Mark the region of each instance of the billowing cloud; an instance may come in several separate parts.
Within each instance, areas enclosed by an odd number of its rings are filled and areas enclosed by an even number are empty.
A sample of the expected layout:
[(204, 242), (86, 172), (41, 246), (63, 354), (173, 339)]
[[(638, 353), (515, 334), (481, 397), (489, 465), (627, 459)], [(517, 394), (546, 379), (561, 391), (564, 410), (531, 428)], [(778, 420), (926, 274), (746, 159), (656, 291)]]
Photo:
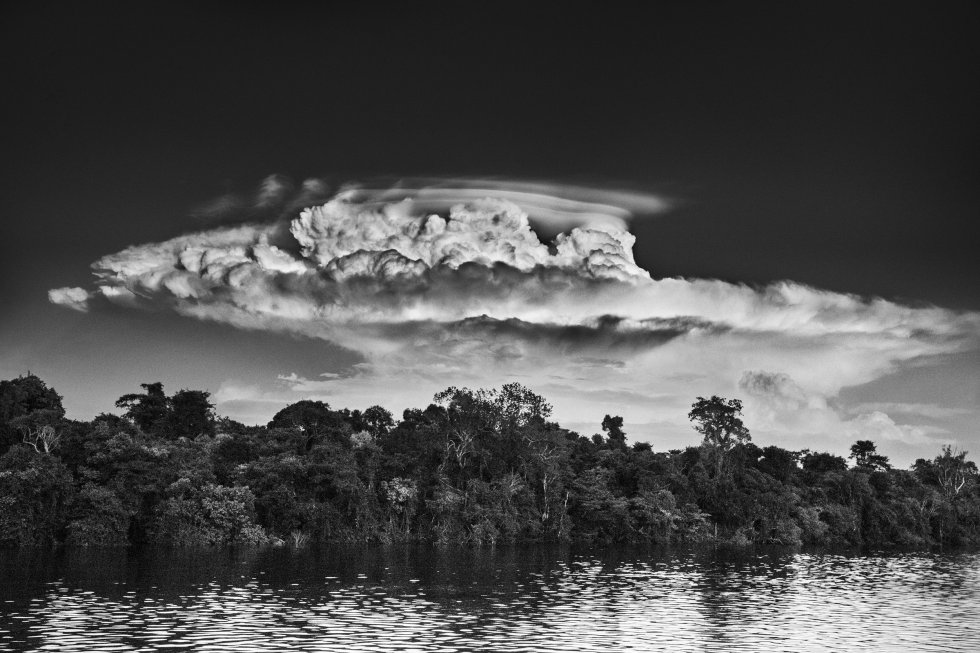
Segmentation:
[(845, 411), (836, 406), (832, 397), (804, 390), (788, 374), (759, 371), (747, 371), (739, 381), (738, 388), (751, 399), (746, 416), (758, 427), (769, 430), (788, 429), (801, 441), (813, 438), (826, 446), (828, 440), (836, 439), (839, 447), (859, 439), (899, 442), (910, 445), (934, 444), (930, 438), (934, 436), (942, 440), (950, 434), (944, 429), (926, 424), (898, 424), (886, 413), (872, 405), (855, 406)]
[[(569, 196), (551, 197), (543, 186), (448, 183), (380, 189), (346, 186), (324, 202), (301, 208), (295, 203), (319, 196), (325, 187), (308, 182), (298, 188), (271, 177), (251, 199), (219, 202), (214, 213), (240, 211), (244, 223), (220, 226), (160, 243), (134, 246), (96, 261), (93, 289), (65, 288), (50, 291), (51, 302), (82, 310), (104, 303), (160, 309), (250, 329), (282, 331), (333, 342), (360, 353), (365, 361), (349, 370), (312, 380), (283, 375), (270, 390), (231, 381), (215, 395), (230, 402), (295, 400), (298, 394), (335, 397), (339, 401), (388, 404), (393, 408), (424, 403), (431, 394), (451, 384), (490, 385), (516, 379), (533, 387), (550, 388), (559, 419), (585, 423), (606, 412), (624, 412), (628, 424), (656, 424), (658, 431), (634, 434), (675, 444), (681, 433), (690, 441), (685, 410), (695, 395), (720, 394), (745, 396), (747, 411), (763, 432), (847, 438), (870, 433), (911, 442), (926, 440), (934, 430), (897, 425), (882, 410), (846, 417), (833, 400), (843, 387), (867, 383), (908, 363), (977, 346), (980, 316), (934, 308), (916, 308), (783, 282), (760, 288), (701, 279), (653, 279), (633, 258), (634, 237), (626, 228), (631, 214), (662, 211), (667, 203), (644, 195), (557, 188)], [(548, 228), (562, 230), (549, 242), (541, 241)]]
[(48, 292), (49, 299), (52, 303), (83, 312), (88, 310), (88, 302), (90, 297), (90, 293), (82, 288), (72, 287), (65, 287), (61, 288), (53, 289)]
[[(764, 400), (771, 406), (784, 410), (799, 410), (813, 404), (815, 399), (810, 396), (785, 373), (774, 373), (762, 371), (746, 371), (738, 382), (739, 389), (754, 397), (758, 397)], [(826, 405), (818, 401), (818, 407)]]

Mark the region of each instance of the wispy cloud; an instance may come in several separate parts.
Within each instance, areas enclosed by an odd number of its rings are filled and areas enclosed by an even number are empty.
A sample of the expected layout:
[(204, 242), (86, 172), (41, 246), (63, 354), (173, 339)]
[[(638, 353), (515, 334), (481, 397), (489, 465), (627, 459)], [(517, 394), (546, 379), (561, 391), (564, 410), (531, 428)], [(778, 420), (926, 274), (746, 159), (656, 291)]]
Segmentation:
[(855, 413), (881, 412), (940, 420), (969, 414), (971, 412), (968, 408), (943, 406), (933, 403), (907, 402), (870, 402), (856, 405), (849, 408), (849, 412)]
[[(317, 197), (325, 188), (309, 183), (297, 189), (274, 177), (248, 201), (225, 199), (212, 208), (222, 225), (237, 211), (244, 224), (214, 228), (159, 243), (135, 246), (96, 261), (94, 289), (63, 288), (50, 291), (51, 302), (81, 310), (107, 303), (158, 309), (247, 328), (287, 332), (336, 343), (362, 354), (365, 361), (343, 375), (308, 379), (283, 374), (275, 388), (224, 387), (215, 397), (230, 402), (285, 400), (305, 394), (400, 407), (418, 404), (449, 384), (491, 385), (515, 379), (549, 390), (558, 417), (573, 422), (594, 419), (597, 412), (620, 411), (636, 424), (673, 424), (686, 432), (685, 410), (694, 396), (711, 394), (744, 395), (747, 413), (760, 431), (832, 438), (879, 437), (913, 443), (928, 440), (939, 428), (894, 423), (884, 405), (847, 415), (832, 400), (844, 387), (867, 383), (916, 359), (978, 347), (980, 315), (933, 308), (911, 307), (783, 282), (760, 288), (702, 279), (654, 279), (635, 263), (626, 222), (634, 213), (662, 211), (668, 203), (649, 196), (559, 188), (572, 196), (552, 197), (543, 186), (448, 183), (380, 189), (347, 186), (328, 200), (301, 210), (296, 202)], [(533, 221), (563, 229), (551, 243), (542, 242)]]

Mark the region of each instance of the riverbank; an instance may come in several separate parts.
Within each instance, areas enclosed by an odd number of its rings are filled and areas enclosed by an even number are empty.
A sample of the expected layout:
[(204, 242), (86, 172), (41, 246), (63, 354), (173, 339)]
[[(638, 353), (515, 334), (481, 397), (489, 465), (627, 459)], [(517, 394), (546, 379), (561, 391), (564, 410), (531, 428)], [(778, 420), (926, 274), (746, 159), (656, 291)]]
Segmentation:
[(0, 458), (0, 546), (124, 547), (129, 545), (174, 547), (305, 546), (316, 543), (386, 543), (415, 542), (488, 547), (524, 542), (673, 545), (718, 543), (740, 547), (766, 545), (896, 548), (975, 545), (980, 542), (980, 493), (976, 465), (948, 447), (907, 470), (893, 469), (871, 441), (858, 441), (851, 449), (851, 460), (829, 453), (756, 445), (739, 417), (741, 405), (737, 400), (698, 398), (689, 417), (703, 441), (681, 450), (657, 451), (646, 442), (629, 445), (619, 417), (605, 416), (600, 433), (587, 437), (552, 422), (546, 399), (515, 383), (494, 391), (447, 389), (426, 410), (408, 409), (398, 421), (382, 408), (334, 410), (321, 402), (301, 401), (282, 410), (265, 426), (247, 426), (214, 416), (207, 392), (184, 390), (168, 397), (160, 384), (144, 384), (144, 393), (120, 397), (125, 416), (101, 415), (90, 422), (69, 421), (59, 411), (60, 397), (35, 377), (20, 378), (40, 406), (1, 424), (7, 448)]

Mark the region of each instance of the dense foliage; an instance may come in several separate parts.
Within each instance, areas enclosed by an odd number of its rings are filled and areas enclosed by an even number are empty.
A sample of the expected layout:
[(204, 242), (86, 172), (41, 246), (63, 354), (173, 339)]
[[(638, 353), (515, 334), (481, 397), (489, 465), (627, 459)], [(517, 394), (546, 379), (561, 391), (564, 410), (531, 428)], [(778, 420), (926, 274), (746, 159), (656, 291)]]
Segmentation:
[(756, 446), (740, 417), (741, 402), (717, 397), (696, 399), (689, 416), (703, 442), (682, 450), (657, 452), (647, 442), (628, 446), (621, 417), (607, 415), (600, 424), (605, 435), (582, 436), (551, 421), (551, 407), (543, 398), (517, 383), (494, 390), (446, 389), (426, 409), (408, 409), (398, 421), (385, 409), (335, 410), (321, 401), (301, 401), (280, 410), (266, 426), (248, 426), (215, 416), (208, 392), (184, 390), (168, 396), (159, 382), (117, 400), (125, 415), (102, 414), (90, 422), (65, 420), (60, 396), (33, 374), (0, 384), (0, 546), (55, 544), (112, 546), (147, 543), (177, 546), (415, 540), (482, 545), (523, 541), (646, 542), (662, 544), (705, 541), (864, 546), (922, 546), (980, 543), (980, 487), (975, 464), (947, 446), (932, 460), (919, 459), (910, 470), (895, 470), (870, 441), (859, 441), (850, 449), (854, 467), (834, 454)]

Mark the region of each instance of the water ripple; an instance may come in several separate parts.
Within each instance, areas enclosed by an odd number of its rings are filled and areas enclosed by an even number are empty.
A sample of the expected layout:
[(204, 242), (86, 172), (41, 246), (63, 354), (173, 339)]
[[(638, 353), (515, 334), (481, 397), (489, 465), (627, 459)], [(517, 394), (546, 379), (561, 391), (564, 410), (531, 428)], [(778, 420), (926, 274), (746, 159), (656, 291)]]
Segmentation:
[(595, 553), (533, 548), (498, 551), (449, 551), (419, 547), (410, 549), (287, 551), (228, 553), (147, 553), (68, 552), (58, 555), (0, 553), (0, 650), (73, 651), (430, 651), (704, 651), (838, 651), (865, 650), (980, 651), (980, 558), (979, 554), (860, 556), (778, 553), (731, 557), (714, 553), (629, 551)]

